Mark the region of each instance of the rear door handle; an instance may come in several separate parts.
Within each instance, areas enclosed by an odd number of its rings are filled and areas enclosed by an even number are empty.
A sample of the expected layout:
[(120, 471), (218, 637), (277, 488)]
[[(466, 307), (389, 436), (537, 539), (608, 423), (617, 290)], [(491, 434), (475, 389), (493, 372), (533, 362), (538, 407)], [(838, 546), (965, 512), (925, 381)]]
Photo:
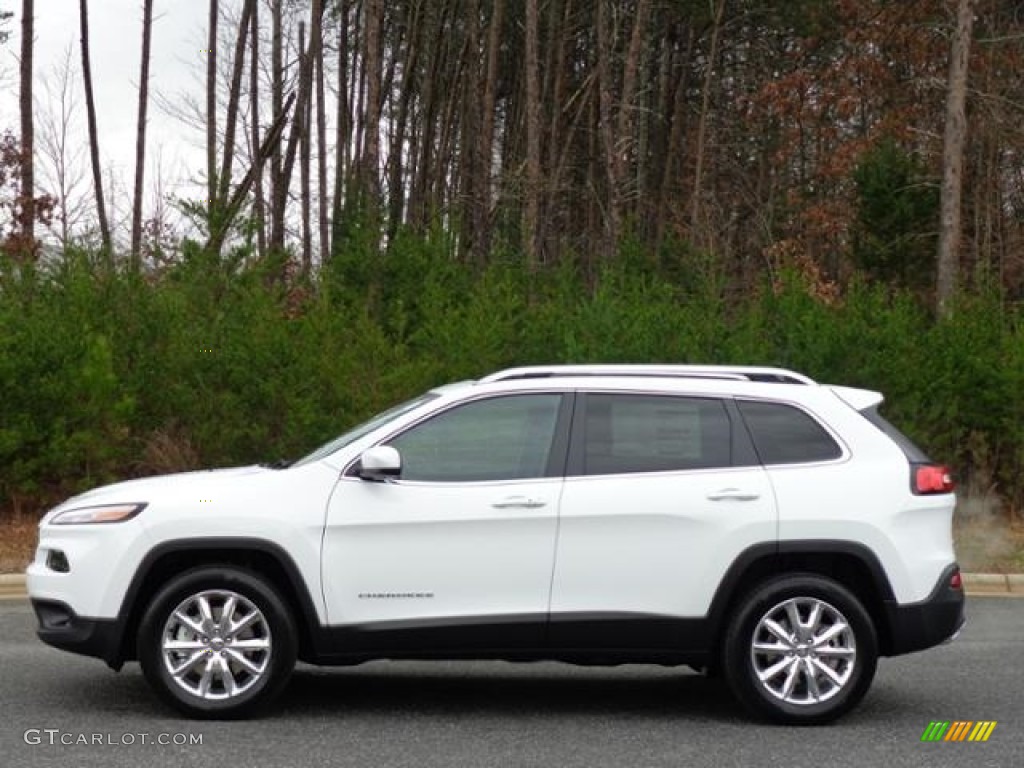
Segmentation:
[(497, 509), (536, 509), (545, 507), (548, 502), (523, 496), (511, 496), (504, 499), (492, 503), (491, 507)]
[(745, 492), (736, 488), (725, 488), (714, 493), (708, 494), (707, 498), (712, 501), (753, 501), (761, 498), (759, 493)]

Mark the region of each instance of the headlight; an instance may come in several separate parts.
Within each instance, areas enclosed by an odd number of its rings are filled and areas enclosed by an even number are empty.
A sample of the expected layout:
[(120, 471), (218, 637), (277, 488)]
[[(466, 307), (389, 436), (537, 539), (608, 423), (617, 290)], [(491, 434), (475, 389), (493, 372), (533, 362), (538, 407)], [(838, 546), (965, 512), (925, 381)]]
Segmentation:
[(146, 503), (129, 503), (84, 507), (65, 511), (59, 514), (51, 520), (50, 524), (58, 525), (108, 523), (121, 522), (132, 518), (142, 511), (147, 505)]

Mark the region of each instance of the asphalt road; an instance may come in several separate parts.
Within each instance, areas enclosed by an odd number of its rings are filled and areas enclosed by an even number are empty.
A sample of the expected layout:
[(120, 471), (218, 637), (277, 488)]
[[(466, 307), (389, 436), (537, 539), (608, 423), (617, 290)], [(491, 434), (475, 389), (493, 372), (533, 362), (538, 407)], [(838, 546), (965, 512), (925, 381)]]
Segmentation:
[[(975, 597), (969, 601), (969, 624), (957, 642), (920, 654), (882, 661), (873, 687), (860, 707), (836, 725), (823, 728), (789, 728), (756, 724), (747, 720), (721, 684), (681, 670), (642, 666), (585, 669), (555, 664), (377, 662), (350, 669), (299, 668), (277, 712), (263, 720), (234, 723), (205, 723), (182, 720), (154, 700), (133, 663), (116, 675), (99, 662), (52, 650), (35, 640), (32, 610), (22, 601), (0, 601), (0, 767), (30, 766), (226, 766), (395, 766), (456, 768), (460, 766), (673, 766), (783, 766), (787, 768), (849, 766), (957, 766), (1024, 766), (1024, 599)], [(998, 720), (988, 743), (920, 743), (920, 737), (930, 720)], [(202, 744), (160, 745), (153, 741), (198, 738)]]

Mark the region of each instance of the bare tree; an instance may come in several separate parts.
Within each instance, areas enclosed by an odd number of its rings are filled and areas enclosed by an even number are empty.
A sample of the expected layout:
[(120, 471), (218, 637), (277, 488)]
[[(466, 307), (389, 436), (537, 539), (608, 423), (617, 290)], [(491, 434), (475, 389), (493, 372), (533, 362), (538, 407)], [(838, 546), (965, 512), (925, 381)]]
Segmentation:
[[(322, 18), (324, 10), (324, 0), (313, 0), (310, 13), (311, 18), (309, 43), (304, 48), (300, 45), (300, 69), (295, 113), (281, 171), (281, 197), (275, 200), (275, 204), (282, 206), (280, 213), (282, 224), (284, 219), (284, 207), (287, 200), (286, 193), (292, 176), (301, 138), (308, 130), (307, 118), (312, 95), (313, 67), (312, 63), (322, 42)], [(283, 231), (280, 239), (283, 246)]]
[[(299, 133), (300, 196), (301, 214), (301, 258), (303, 274), (309, 275), (312, 265), (311, 199), (311, 182), (310, 173), (311, 151), (311, 140), (309, 128), (310, 122), (310, 103), (308, 99), (302, 106), (303, 112), (300, 119), (296, 121), (295, 126), (301, 126)], [(305, 22), (299, 21), (299, 44), (300, 50), (305, 50)]]
[(697, 238), (700, 227), (701, 203), (706, 140), (711, 99), (712, 80), (716, 64), (725, 0), (718, 0), (712, 27), (710, 49), (706, 63), (705, 77), (703, 82), (701, 107), (697, 130), (694, 178), (691, 205), (691, 238)]
[(85, 148), (71, 139), (76, 134), (75, 125), (80, 104), (75, 97), (74, 73), (71, 62), (73, 49), (69, 46), (62, 61), (56, 64), (51, 72), (43, 81), (45, 102), (37, 105), (37, 123), (36, 160), (42, 161), (38, 173), (42, 185), (51, 192), (55, 202), (57, 225), (55, 232), (61, 246), (66, 249), (78, 227), (88, 213), (84, 187), (85, 171), (84, 166)]
[(97, 215), (103, 248), (109, 254), (111, 250), (111, 236), (103, 192), (102, 177), (96, 110), (92, 80), (89, 29), (88, 0), (80, 0), (79, 8), (80, 14), (81, 55), (83, 84), (85, 92), (91, 165)]
[(139, 88), (138, 120), (137, 124), (135, 180), (133, 202), (131, 248), (131, 267), (133, 271), (138, 271), (141, 265), (142, 216), (145, 170), (146, 131), (149, 85), (149, 78), (153, 12), (153, 0), (144, 0), (143, 11), (143, 33)]
[(490, 231), (489, 214), (492, 196), (494, 159), (495, 117), (499, 71), (499, 50), (502, 44), (501, 35), (503, 26), (505, 0), (493, 0), (487, 36), (482, 112), (482, 122), (479, 140), (479, 164), (477, 170), (479, 177), (474, 183), (475, 194), (473, 231), (477, 240), (477, 260), (483, 262), (490, 248)]
[[(287, 200), (287, 185), (283, 178), (282, 152), (279, 144), (275, 144), (270, 162), (271, 201), (270, 208), (270, 233), (269, 246), (272, 251), (281, 251), (284, 247), (285, 208)], [(281, 113), (284, 102), (283, 0), (272, 0), (271, 11), (271, 86), (272, 112), (276, 115)]]
[(960, 254), (964, 147), (966, 139), (966, 124), (965, 107), (967, 91), (968, 68), (974, 12), (974, 0), (958, 0), (956, 27), (953, 38), (949, 70), (943, 155), (943, 175), (941, 191), (941, 216), (937, 263), (937, 308), (940, 316), (948, 316), (952, 310), (952, 302), (956, 288)]
[(209, 0), (208, 40), (206, 82), (206, 142), (207, 164), (207, 215), (211, 223), (216, 215), (216, 204), (218, 196), (217, 179), (217, 70), (218, 35), (219, 13), (219, 0)]
[(34, 0), (22, 0), (20, 79), (20, 92), (21, 166), (20, 170), (21, 184), (20, 190), (21, 206), (20, 216), (21, 232), (21, 246), (25, 255), (30, 256), (35, 250), (35, 222), (34, 135), (33, 62), (34, 40)]
[(382, 104), (382, 54), (381, 38), (383, 15), (383, 0), (364, 0), (366, 19), (364, 40), (365, 44), (364, 56), (367, 79), (364, 140), (361, 165), (362, 189), (371, 215), (376, 216), (379, 207), (380, 185), (379, 175), (380, 159), (380, 120)]
[[(254, 5), (251, 21), (250, 44), (250, 101), (251, 141), (254, 163), (260, 146), (260, 85), (259, 2)], [(263, 164), (257, 162), (256, 173), (254, 181), (254, 217), (257, 234), (258, 255), (263, 256), (266, 251), (266, 238)]]
[(538, 249), (540, 188), (541, 184), (540, 113), (540, 91), (538, 67), (538, 0), (526, 0), (525, 18), (526, 22), (525, 57), (526, 107), (526, 198), (523, 220), (523, 240), (527, 264), (533, 269), (537, 266), (540, 256)]
[(228, 201), (234, 157), (238, 116), (241, 101), (242, 79), (245, 61), (245, 51), (255, 0), (245, 0), (237, 33), (228, 98), (225, 128), (224, 146), (218, 185), (216, 211), (222, 210)]
[(328, 153), (324, 61), (324, 48), (321, 44), (317, 49), (317, 55), (314, 62), (316, 69), (316, 128), (318, 152), (317, 151), (318, 201), (318, 224), (321, 261), (326, 261), (330, 249), (328, 207), (329, 198), (327, 164)]

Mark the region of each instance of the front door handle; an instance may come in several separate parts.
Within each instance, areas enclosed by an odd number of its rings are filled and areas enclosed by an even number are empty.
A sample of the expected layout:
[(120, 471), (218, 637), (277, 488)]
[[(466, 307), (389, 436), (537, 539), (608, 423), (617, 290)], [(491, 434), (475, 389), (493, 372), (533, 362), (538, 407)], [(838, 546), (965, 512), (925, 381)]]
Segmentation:
[(707, 498), (712, 501), (753, 501), (760, 498), (760, 494), (748, 492), (735, 488), (726, 488), (714, 493), (708, 494)]
[(546, 506), (547, 502), (523, 496), (511, 496), (504, 499), (492, 503), (491, 507), (497, 509), (538, 509)]

